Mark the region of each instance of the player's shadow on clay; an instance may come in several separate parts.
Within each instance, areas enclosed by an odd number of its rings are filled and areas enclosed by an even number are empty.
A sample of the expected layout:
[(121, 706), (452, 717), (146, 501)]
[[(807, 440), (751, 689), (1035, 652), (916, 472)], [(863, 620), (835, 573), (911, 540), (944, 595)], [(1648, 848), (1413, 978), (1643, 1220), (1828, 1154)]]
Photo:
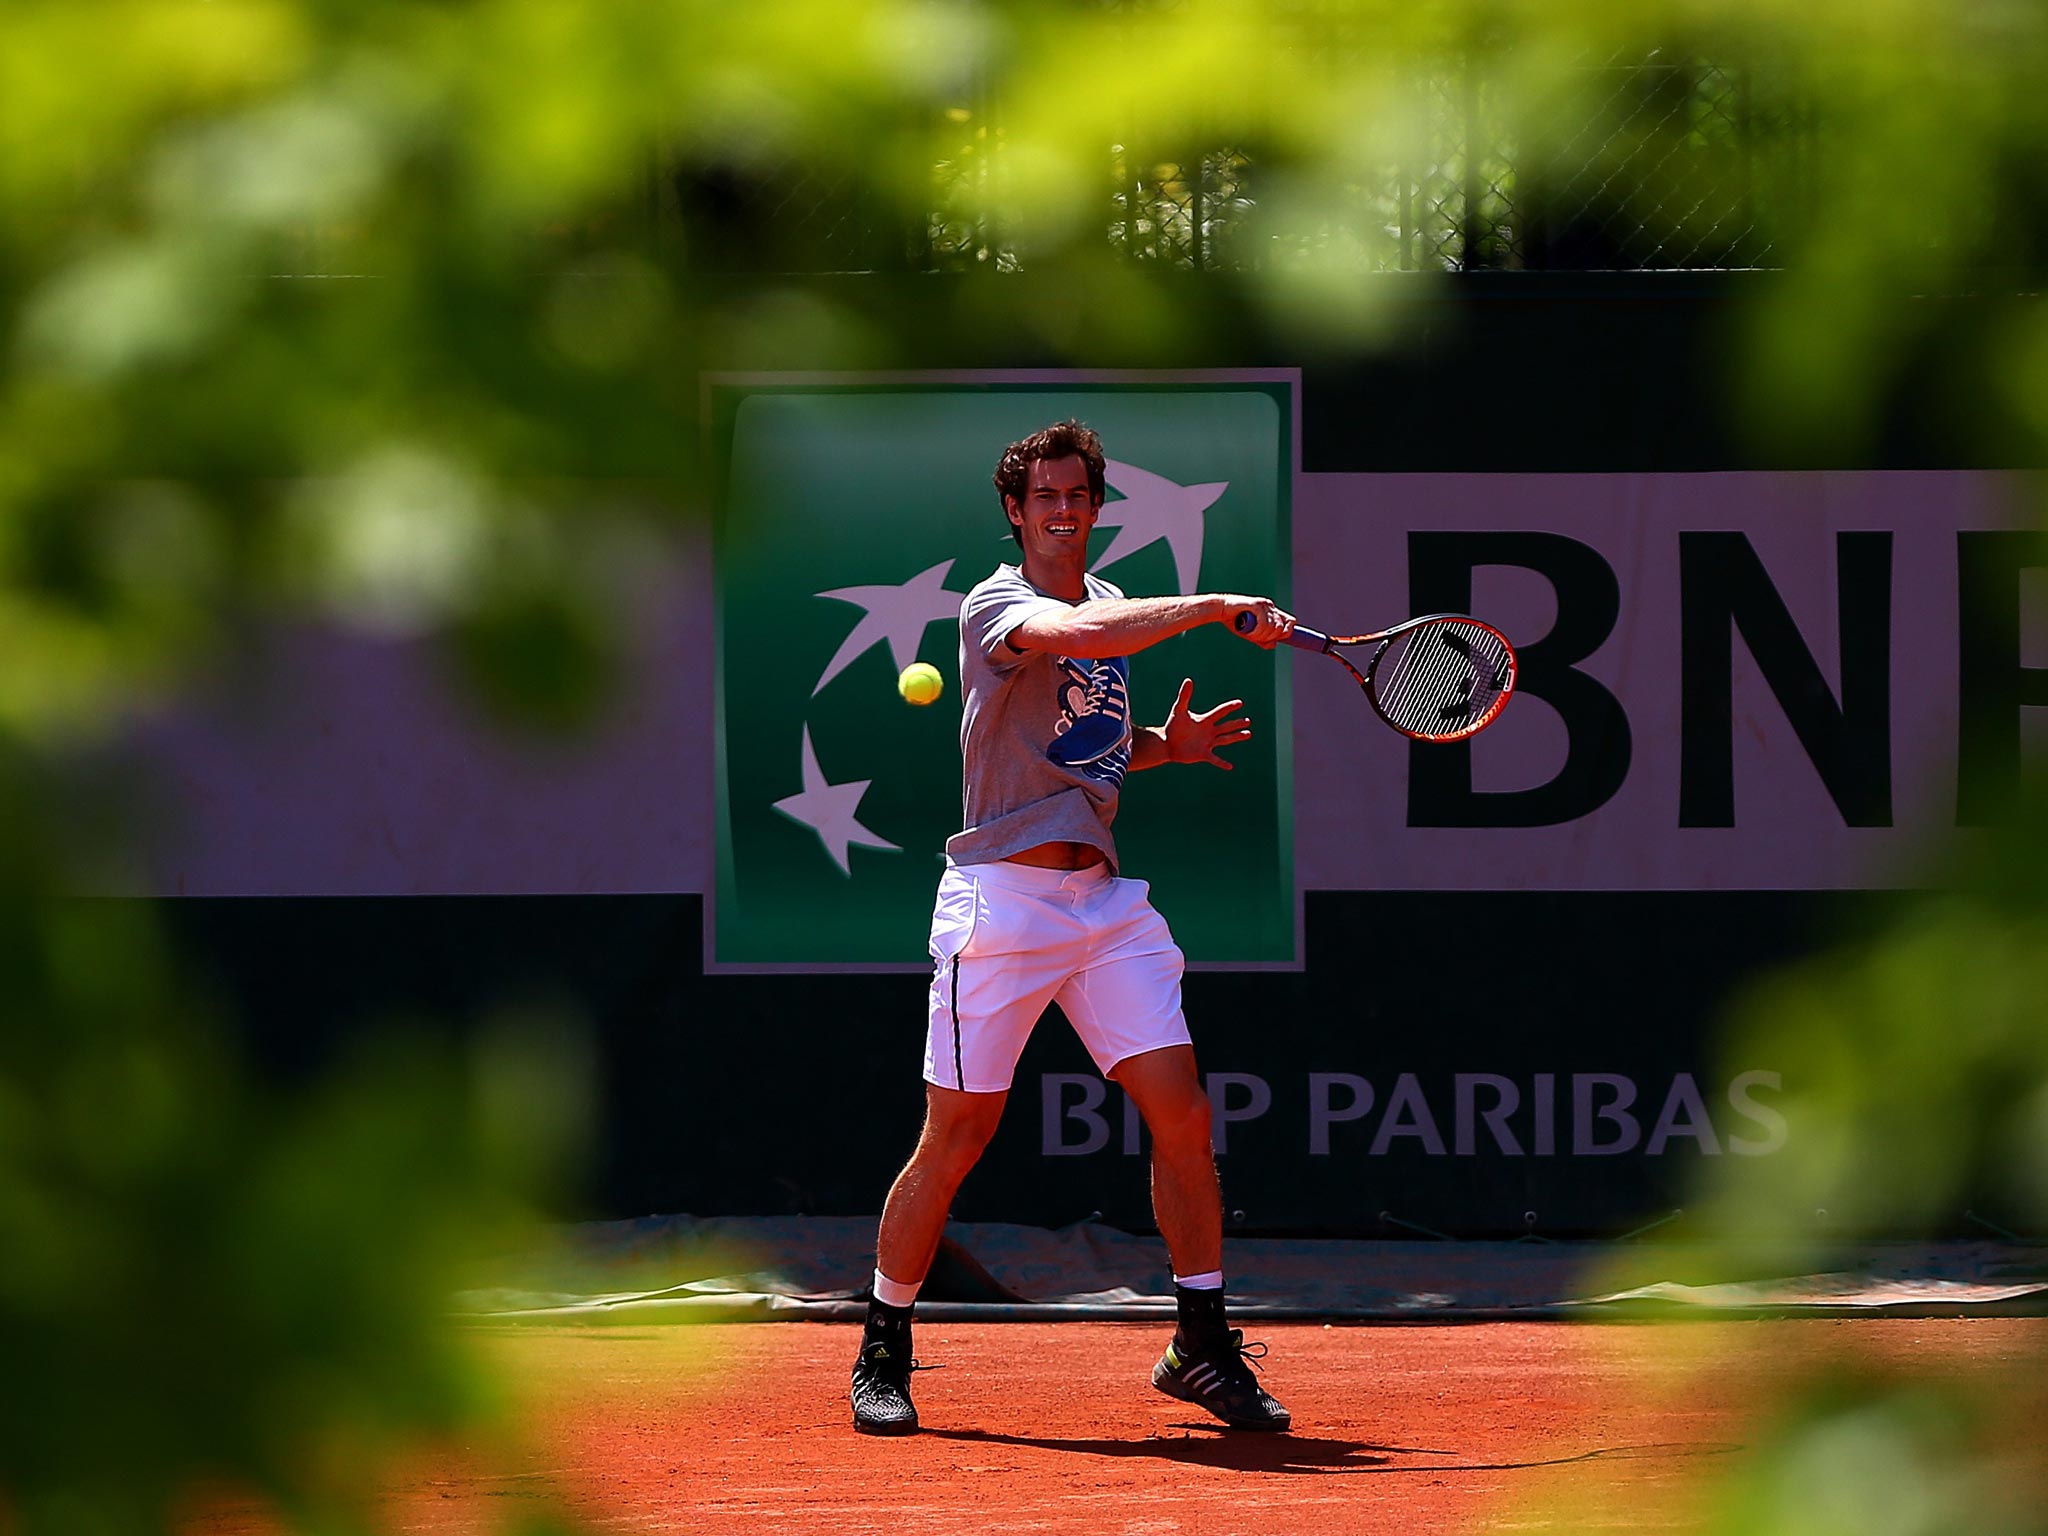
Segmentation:
[(1141, 1439), (1070, 1438), (1008, 1434), (983, 1430), (924, 1430), (926, 1435), (975, 1443), (1016, 1446), (1120, 1458), (1139, 1457), (1240, 1470), (1299, 1473), (1370, 1469), (1386, 1463), (1385, 1449), (1350, 1440), (1322, 1439), (1297, 1434), (1223, 1433), (1205, 1424), (1169, 1425), (1167, 1434)]
[[(1461, 1460), (1456, 1451), (1382, 1445), (1293, 1434), (1230, 1433), (1210, 1424), (1192, 1422), (1167, 1426), (1168, 1434), (1138, 1439), (1083, 1439), (1007, 1434), (982, 1430), (927, 1430), (923, 1433), (940, 1438), (1114, 1457), (1143, 1457), (1238, 1470), (1298, 1473), (1363, 1472), (1393, 1473), (1531, 1470), (1608, 1459), (1673, 1459), (1728, 1454), (1742, 1449), (1741, 1445), (1721, 1443), (1661, 1443), (1604, 1447), (1577, 1453), (1515, 1461), (1475, 1462)], [(1393, 1462), (1396, 1456), (1450, 1459)]]

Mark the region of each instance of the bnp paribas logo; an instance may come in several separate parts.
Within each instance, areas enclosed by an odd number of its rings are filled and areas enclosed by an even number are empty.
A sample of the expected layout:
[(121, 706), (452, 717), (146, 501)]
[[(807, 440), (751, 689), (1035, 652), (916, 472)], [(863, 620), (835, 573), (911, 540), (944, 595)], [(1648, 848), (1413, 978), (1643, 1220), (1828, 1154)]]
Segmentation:
[[(1186, 485), (1140, 466), (1111, 459), (1106, 462), (1105, 479), (1119, 499), (1105, 501), (1091, 543), (1102, 551), (1090, 566), (1098, 574), (1156, 543), (1164, 542), (1171, 555), (1178, 594), (1199, 591), (1205, 515), (1229, 487), (1227, 480)], [(948, 558), (898, 583), (855, 585), (818, 591), (814, 597), (850, 605), (859, 613), (811, 689), (817, 696), (856, 659), (874, 647), (885, 646), (897, 674), (919, 659), (927, 628), (936, 623), (956, 624), (967, 589), (949, 579), (957, 560)], [(807, 723), (796, 768), (802, 789), (772, 803), (776, 811), (816, 833), (824, 853), (842, 876), (851, 876), (850, 848), (857, 847), (900, 853), (903, 848), (860, 822), (859, 805), (873, 779), (831, 780), (823, 770)], [(949, 664), (951, 656), (934, 654), (932, 660)]]
[[(1054, 420), (1079, 416), (1103, 435), (1109, 493), (1091, 538), (1092, 569), (1136, 596), (1220, 589), (1284, 592), (1291, 394), (1289, 387), (837, 385), (749, 383), (713, 410), (725, 479), (714, 554), (718, 603), (717, 880), (711, 911), (712, 963), (736, 968), (918, 968), (945, 841), (962, 826), (957, 622), (964, 595), (999, 564), (1019, 559), (990, 478), (1003, 446)], [(1272, 658), (1232, 640), (1174, 640), (1170, 661), (1140, 652), (1112, 703), (1140, 726), (1162, 720), (1181, 675), (1194, 675), (1209, 703), (1237, 697), (1276, 726), (1284, 724)], [(1293, 956), (1289, 790), (1280, 771), (1284, 748), (1269, 736), (1228, 775), (1233, 792), (1220, 869), (1257, 857), (1288, 880), (1286, 929), (1254, 938), (1267, 960)], [(1166, 888), (1205, 876), (1164, 827), (1172, 819), (1216, 815), (1189, 769), (1127, 782), (1116, 829), (1125, 869)], [(906, 705), (895, 690), (900, 671), (922, 659), (943, 674), (946, 693), (929, 708)], [(1221, 930), (1224, 951), (1261, 932), (1257, 921)]]

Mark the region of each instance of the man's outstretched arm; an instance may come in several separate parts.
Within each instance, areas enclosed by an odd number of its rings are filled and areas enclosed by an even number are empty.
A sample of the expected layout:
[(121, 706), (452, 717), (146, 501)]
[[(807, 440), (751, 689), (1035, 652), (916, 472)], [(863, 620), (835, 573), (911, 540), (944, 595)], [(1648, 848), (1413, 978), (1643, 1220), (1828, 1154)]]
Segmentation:
[(1037, 613), (1011, 629), (1006, 643), (1020, 651), (1044, 651), (1076, 658), (1122, 657), (1209, 622), (1231, 625), (1239, 613), (1252, 613), (1255, 627), (1242, 638), (1268, 649), (1292, 631), (1294, 619), (1267, 598), (1237, 594), (1202, 594), (1176, 597), (1096, 599), (1069, 609)]

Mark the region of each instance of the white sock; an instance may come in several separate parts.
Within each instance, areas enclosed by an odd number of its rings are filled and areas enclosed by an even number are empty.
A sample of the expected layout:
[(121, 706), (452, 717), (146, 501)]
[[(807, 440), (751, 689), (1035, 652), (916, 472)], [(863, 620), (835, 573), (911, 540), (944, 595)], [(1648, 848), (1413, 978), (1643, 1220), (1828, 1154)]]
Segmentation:
[(1223, 1272), (1220, 1269), (1184, 1277), (1176, 1274), (1172, 1277), (1175, 1287), (1193, 1290), (1219, 1290), (1223, 1288), (1224, 1282)]
[(915, 1301), (922, 1282), (906, 1284), (889, 1279), (877, 1268), (874, 1272), (872, 1290), (873, 1297), (885, 1305), (898, 1308), (910, 1308)]

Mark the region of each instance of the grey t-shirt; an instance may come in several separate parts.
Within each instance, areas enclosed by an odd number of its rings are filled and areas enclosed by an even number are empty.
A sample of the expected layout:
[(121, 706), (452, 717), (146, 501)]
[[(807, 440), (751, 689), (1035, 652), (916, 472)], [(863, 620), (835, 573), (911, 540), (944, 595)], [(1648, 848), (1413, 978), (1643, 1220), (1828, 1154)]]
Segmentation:
[[(963, 831), (948, 840), (945, 851), (956, 864), (988, 863), (1050, 840), (1086, 843), (1103, 850), (1113, 871), (1118, 859), (1110, 829), (1131, 752), (1128, 658), (1072, 659), (1038, 651), (1015, 651), (1005, 642), (1013, 629), (1035, 614), (1076, 606), (1032, 587), (1018, 568), (1005, 563), (968, 593), (962, 605), (960, 667), (962, 701)], [(1084, 580), (1089, 598), (1122, 598), (1119, 588), (1090, 574)]]

